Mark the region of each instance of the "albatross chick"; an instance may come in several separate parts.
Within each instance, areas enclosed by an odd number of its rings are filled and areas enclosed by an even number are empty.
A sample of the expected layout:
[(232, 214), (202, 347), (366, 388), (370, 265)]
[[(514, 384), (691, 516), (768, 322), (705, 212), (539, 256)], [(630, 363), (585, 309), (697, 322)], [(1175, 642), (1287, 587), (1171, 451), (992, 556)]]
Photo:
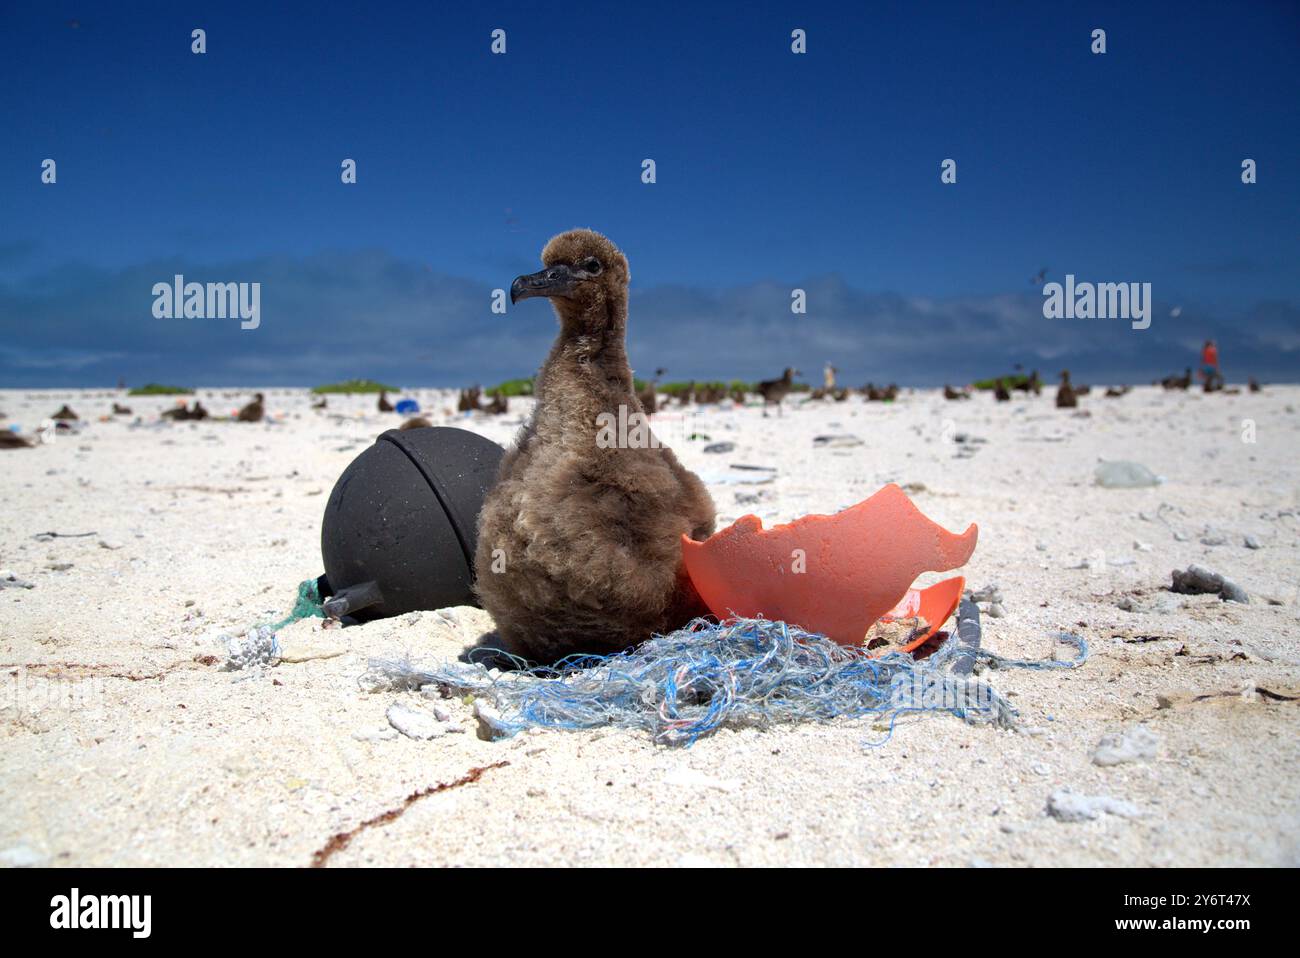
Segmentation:
[(679, 627), (705, 610), (682, 565), (680, 538), (704, 539), (714, 531), (715, 508), (703, 483), (653, 437), (636, 393), (625, 347), (629, 274), (627, 259), (609, 239), (586, 229), (556, 235), (542, 251), (543, 270), (517, 278), (510, 289), (512, 302), (538, 296), (550, 298), (560, 326), (558, 336), (536, 379), (534, 410), (504, 460), (480, 513), (476, 559), (477, 592), (508, 649), (534, 660), (551, 661), (570, 653), (610, 653)]

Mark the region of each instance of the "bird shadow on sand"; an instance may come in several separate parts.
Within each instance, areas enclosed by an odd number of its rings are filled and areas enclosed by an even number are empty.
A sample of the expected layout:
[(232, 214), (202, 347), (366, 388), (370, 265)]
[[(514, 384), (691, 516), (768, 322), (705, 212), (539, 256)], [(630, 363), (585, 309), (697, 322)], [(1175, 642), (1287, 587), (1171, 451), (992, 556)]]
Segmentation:
[(515, 671), (527, 668), (529, 664), (510, 652), (498, 632), (494, 629), (480, 634), (474, 644), (466, 646), (458, 657), (459, 662), (481, 665), (488, 669), (496, 668), (502, 671)]

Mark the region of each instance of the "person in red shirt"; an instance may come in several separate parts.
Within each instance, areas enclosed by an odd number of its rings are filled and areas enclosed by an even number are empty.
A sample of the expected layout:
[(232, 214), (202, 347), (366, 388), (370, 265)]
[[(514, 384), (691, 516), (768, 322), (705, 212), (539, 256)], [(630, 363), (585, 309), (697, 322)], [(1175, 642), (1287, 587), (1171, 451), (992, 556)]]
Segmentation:
[(1208, 388), (1213, 388), (1220, 383), (1222, 378), (1219, 368), (1217, 345), (1213, 340), (1206, 340), (1202, 350), (1201, 359), (1201, 374)]

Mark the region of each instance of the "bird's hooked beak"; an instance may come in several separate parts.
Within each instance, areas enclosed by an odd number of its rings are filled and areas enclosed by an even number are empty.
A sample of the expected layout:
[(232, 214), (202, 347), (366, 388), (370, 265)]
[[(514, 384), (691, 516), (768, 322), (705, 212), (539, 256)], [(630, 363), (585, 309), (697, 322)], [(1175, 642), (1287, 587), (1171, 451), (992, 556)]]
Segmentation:
[(569, 266), (558, 264), (531, 274), (521, 275), (514, 280), (511, 286), (511, 300), (512, 304), (524, 299), (535, 297), (563, 297), (569, 295), (576, 284), (577, 278)]

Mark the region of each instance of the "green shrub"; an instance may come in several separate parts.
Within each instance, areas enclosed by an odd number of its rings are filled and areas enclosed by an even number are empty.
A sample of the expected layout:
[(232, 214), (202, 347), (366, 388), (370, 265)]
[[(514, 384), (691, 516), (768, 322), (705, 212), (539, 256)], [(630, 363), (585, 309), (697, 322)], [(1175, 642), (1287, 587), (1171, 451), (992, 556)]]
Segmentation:
[(1014, 374), (977, 381), (973, 384), (975, 389), (984, 390), (991, 390), (996, 388), (996, 382), (998, 378), (1003, 379), (1005, 386), (1009, 390), (1025, 384), (1029, 381), (1029, 376), (1021, 374)]
[(398, 387), (393, 386), (367, 379), (354, 379), (338, 383), (321, 385), (313, 387), (311, 391), (315, 394), (340, 394), (365, 393), (398, 392)]
[(194, 388), (166, 385), (155, 383), (150, 383), (143, 386), (133, 388), (129, 390), (129, 395), (134, 396), (169, 395), (194, 395)]
[(505, 397), (533, 396), (534, 381), (532, 377), (508, 380), (496, 386), (485, 390), (483, 394), (488, 395), (498, 392)]

